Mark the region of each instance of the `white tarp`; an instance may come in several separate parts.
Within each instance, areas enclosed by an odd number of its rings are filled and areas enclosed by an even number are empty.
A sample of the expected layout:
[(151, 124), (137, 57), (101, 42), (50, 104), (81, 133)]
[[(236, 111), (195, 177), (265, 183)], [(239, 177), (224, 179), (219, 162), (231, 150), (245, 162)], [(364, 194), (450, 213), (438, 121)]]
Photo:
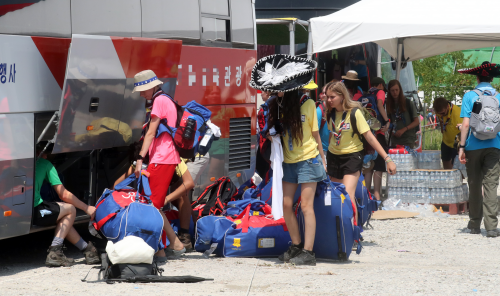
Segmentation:
[(397, 57), (397, 50), (398, 38), (404, 38), (404, 57), (415, 60), (444, 53), (467, 49), (496, 46), (500, 46), (500, 0), (463, 1), (465, 0), (364, 0), (357, 3), (330, 15), (311, 19), (313, 48), (315, 53), (354, 45), (367, 42), (375, 42), (385, 49), (393, 57)]

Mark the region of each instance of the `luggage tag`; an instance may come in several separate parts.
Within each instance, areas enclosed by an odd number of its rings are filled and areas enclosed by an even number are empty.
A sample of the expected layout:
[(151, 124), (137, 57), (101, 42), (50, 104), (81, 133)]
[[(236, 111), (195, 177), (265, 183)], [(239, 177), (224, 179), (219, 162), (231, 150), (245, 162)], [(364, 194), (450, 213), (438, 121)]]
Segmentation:
[(204, 258), (208, 259), (211, 254), (215, 251), (218, 245), (218, 243), (212, 243), (210, 249), (204, 252), (203, 255)]
[(329, 185), (326, 190), (325, 197), (325, 206), (331, 206), (331, 188)]

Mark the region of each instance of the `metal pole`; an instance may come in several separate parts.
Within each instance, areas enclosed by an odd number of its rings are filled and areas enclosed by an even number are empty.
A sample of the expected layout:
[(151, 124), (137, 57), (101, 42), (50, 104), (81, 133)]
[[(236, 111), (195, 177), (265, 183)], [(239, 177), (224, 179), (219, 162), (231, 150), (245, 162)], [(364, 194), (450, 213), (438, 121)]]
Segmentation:
[(403, 42), (404, 41), (402, 38), (398, 38), (397, 52), (396, 67), (396, 79), (398, 80), (400, 79), (401, 65), (402, 56)]
[(255, 4), (255, 0), (252, 0), (252, 13), (254, 26), (253, 30), (254, 42), (254, 50), (257, 50), (257, 31), (256, 27), (257, 25), (256, 21)]
[(492, 61), (493, 55), (496, 47), (493, 47), (490, 57), (489, 63), (490, 62), (491, 64)]
[(377, 77), (382, 77), (381, 63), (382, 47), (378, 45), (377, 46)]
[(308, 36), (307, 53), (307, 59), (312, 59), (312, 51), (313, 47), (312, 40), (312, 34), (311, 23), (309, 20), (308, 31)]
[[(421, 128), (422, 144), (422, 150), (424, 150), (425, 144), (425, 131), (427, 115), (427, 104), (424, 99), (424, 121), (423, 128)], [(418, 95), (417, 96), (418, 98)]]
[(293, 22), (289, 23), (290, 41), (290, 54), (291, 56), (295, 56), (295, 21), (291, 21)]
[(44, 136), (52, 124), (53, 123), (55, 123), (59, 112), (57, 111), (56, 111), (51, 118), (46, 126), (37, 140), (37, 144), (41, 141)]

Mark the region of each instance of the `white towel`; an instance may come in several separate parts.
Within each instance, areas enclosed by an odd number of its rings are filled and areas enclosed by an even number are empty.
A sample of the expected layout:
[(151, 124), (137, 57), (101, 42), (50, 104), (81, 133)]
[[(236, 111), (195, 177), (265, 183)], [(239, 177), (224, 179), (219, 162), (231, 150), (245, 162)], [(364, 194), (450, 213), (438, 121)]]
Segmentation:
[(283, 215), (283, 190), (282, 185), (283, 171), (282, 164), (284, 159), (282, 146), (280, 136), (273, 136), (271, 148), (271, 154), (270, 158), (271, 162), (271, 167), (273, 170), (272, 193), (272, 213), (274, 220), (282, 219)]

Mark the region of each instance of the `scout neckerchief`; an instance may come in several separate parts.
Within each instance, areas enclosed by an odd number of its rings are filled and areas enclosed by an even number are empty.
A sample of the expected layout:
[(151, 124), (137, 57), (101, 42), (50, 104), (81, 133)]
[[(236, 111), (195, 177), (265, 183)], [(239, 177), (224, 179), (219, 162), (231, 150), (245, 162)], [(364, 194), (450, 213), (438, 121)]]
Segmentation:
[[(331, 132), (335, 138), (336, 142), (336, 146), (339, 146), (342, 134), (342, 130), (347, 129), (345, 121), (347, 113), (348, 112), (344, 111), (342, 117), (342, 119), (339, 125), (339, 131), (337, 132), (335, 132), (335, 118), (332, 118), (332, 130)], [(334, 112), (336, 112), (335, 110)]]
[(148, 130), (151, 118), (151, 114), (154, 101), (158, 96), (164, 94), (164, 92), (160, 89), (153, 95), (151, 100), (147, 100), (145, 105), (146, 111), (146, 118), (142, 128), (141, 137), (139, 141), (142, 141), (144, 138)]
[(396, 109), (395, 116), (395, 121), (398, 122), (396, 121), (400, 121), (402, 120), (404, 125), (406, 125), (406, 122), (403, 112), (400, 111), (400, 107), (399, 105)]

